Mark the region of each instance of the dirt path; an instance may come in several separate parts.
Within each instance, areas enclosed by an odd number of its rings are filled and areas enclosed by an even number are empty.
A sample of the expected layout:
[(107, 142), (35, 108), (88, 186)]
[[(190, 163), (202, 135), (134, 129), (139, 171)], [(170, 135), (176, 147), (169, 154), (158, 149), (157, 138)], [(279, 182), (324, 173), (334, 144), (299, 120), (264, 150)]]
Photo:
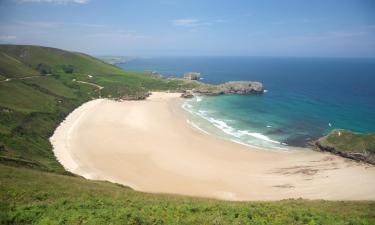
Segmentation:
[(50, 74), (46, 75), (43, 76), (41, 75), (33, 76), (29, 76), (17, 78), (8, 78), (4, 80), (1, 80), (0, 83), (8, 82), (14, 80), (22, 80), (36, 78), (48, 76), (50, 76)]
[(75, 79), (73, 79), (74, 82), (86, 84), (90, 85), (95, 87), (99, 90), (103, 89), (104, 87), (101, 86), (94, 83), (87, 82), (83, 81), (79, 81)]

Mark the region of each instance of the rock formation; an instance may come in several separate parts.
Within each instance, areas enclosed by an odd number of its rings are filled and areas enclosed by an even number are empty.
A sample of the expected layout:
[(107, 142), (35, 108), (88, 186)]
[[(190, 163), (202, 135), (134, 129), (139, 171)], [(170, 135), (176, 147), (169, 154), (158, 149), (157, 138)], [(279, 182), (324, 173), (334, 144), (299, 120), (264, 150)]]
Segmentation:
[(327, 135), (319, 139), (315, 142), (316, 150), (326, 151), (343, 157), (365, 162), (375, 165), (375, 134), (360, 134), (341, 129), (336, 129)]
[(246, 94), (263, 93), (264, 89), (262, 83), (258, 82), (244, 81), (231, 81), (223, 84), (215, 85), (204, 85), (192, 90), (196, 93), (199, 93), (209, 95), (214, 95), (233, 94)]
[(139, 93), (135, 95), (127, 95), (123, 96), (119, 99), (118, 100), (122, 101), (122, 100), (126, 101), (133, 100), (144, 100), (151, 95), (151, 92), (147, 92), (143, 93)]
[(188, 72), (184, 74), (184, 79), (193, 80), (199, 80), (200, 78), (200, 73), (196, 72)]
[(181, 95), (182, 98), (193, 98), (194, 96), (192, 91), (188, 90), (186, 91), (184, 91)]

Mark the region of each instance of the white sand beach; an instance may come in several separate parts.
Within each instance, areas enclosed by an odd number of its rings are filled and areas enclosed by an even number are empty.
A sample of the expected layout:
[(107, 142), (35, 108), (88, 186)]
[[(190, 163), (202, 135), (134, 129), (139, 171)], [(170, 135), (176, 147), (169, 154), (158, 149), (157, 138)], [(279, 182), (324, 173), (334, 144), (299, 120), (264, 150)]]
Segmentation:
[(182, 100), (177, 93), (165, 93), (155, 92), (146, 101), (128, 101), (120, 102), (104, 99), (94, 100), (84, 104), (71, 113), (57, 129), (51, 139), (56, 157), (67, 170), (90, 179), (106, 180), (126, 185), (138, 191), (158, 193), (170, 193), (233, 200), (276, 200), (294, 198), (337, 200), (375, 200), (375, 167), (345, 159), (328, 153), (321, 153), (310, 150), (288, 151), (269, 151), (248, 147), (205, 134), (187, 123), (187, 113), (181, 109)]

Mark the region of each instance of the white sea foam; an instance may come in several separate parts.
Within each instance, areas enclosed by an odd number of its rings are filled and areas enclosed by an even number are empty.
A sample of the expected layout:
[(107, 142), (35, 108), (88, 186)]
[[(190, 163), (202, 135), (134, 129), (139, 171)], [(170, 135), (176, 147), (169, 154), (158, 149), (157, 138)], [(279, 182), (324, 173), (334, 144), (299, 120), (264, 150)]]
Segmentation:
[(202, 110), (198, 110), (199, 113), (203, 115), (207, 115), (209, 112), (210, 111)]
[(218, 128), (225, 133), (233, 136), (239, 138), (242, 136), (237, 130), (230, 126), (225, 122), (214, 118), (212, 117), (207, 117), (209, 118), (205, 118), (210, 122), (214, 125), (214, 126)]
[[(215, 118), (210, 115), (214, 112), (203, 110), (193, 110), (193, 106), (188, 103), (190, 101), (192, 104), (191, 100), (187, 100), (182, 106), (185, 110), (207, 121), (212, 125), (217, 128), (224, 133), (236, 139), (228, 138), (230, 140), (239, 144), (246, 145), (246, 146), (255, 147), (254, 145), (271, 147), (282, 150), (289, 149), (277, 145), (282, 145), (286, 146), (286, 144), (275, 140), (273, 140), (269, 137), (261, 133), (248, 131), (249, 130), (239, 130), (229, 125), (229, 123), (234, 121), (228, 120), (224, 120)], [(209, 134), (207, 131), (193, 123), (192, 121), (188, 120), (187, 122), (197, 129), (205, 133)], [(269, 124), (267, 127), (271, 127)]]
[(265, 126), (268, 128), (269, 128), (273, 127), (270, 125)]
[(187, 102), (189, 101), (185, 101), (182, 105), (182, 108), (187, 111), (191, 113), (193, 112), (191, 110), (193, 106), (192, 105)]
[(244, 130), (240, 130), (239, 132), (243, 134), (251, 136), (262, 140), (278, 144), (282, 144), (280, 142), (270, 139), (269, 137), (264, 135), (260, 133), (251, 132)]
[(187, 122), (188, 123), (195, 128), (204, 133), (210, 135), (209, 133), (201, 128), (196, 124), (193, 122), (189, 120), (186, 120)]
[(196, 102), (201, 102), (202, 101), (202, 97), (196, 96), (195, 98)]
[(230, 141), (235, 142), (235, 143), (243, 145), (249, 147), (253, 148), (257, 148), (260, 149), (260, 147), (253, 145), (248, 144), (234, 139), (230, 139)]

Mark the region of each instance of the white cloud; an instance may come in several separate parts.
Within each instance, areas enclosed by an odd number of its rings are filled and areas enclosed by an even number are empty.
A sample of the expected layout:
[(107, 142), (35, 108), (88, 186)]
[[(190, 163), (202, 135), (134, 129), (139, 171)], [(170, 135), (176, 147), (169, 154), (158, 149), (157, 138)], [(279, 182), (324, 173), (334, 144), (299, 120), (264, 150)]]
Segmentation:
[(194, 19), (177, 19), (172, 21), (175, 26), (192, 27), (198, 26), (200, 24), (199, 21), (200, 20)]
[(228, 21), (223, 19), (218, 19), (206, 21), (204, 21), (196, 19), (188, 18), (184, 18), (186, 19), (180, 19), (172, 20), (172, 24), (175, 26), (186, 27), (190, 28), (194, 28), (204, 26), (210, 26), (219, 23), (223, 23)]
[(16, 0), (17, 2), (24, 3), (48, 3), (63, 4), (70, 3), (85, 4), (89, 2), (91, 0)]
[(3, 41), (7, 41), (16, 39), (16, 36), (12, 35), (0, 35), (0, 40)]
[(15, 21), (15, 25), (17, 26), (18, 25), (24, 27), (34, 28), (43, 29), (48, 29), (57, 28), (61, 26), (61, 24), (59, 23), (47, 21)]

